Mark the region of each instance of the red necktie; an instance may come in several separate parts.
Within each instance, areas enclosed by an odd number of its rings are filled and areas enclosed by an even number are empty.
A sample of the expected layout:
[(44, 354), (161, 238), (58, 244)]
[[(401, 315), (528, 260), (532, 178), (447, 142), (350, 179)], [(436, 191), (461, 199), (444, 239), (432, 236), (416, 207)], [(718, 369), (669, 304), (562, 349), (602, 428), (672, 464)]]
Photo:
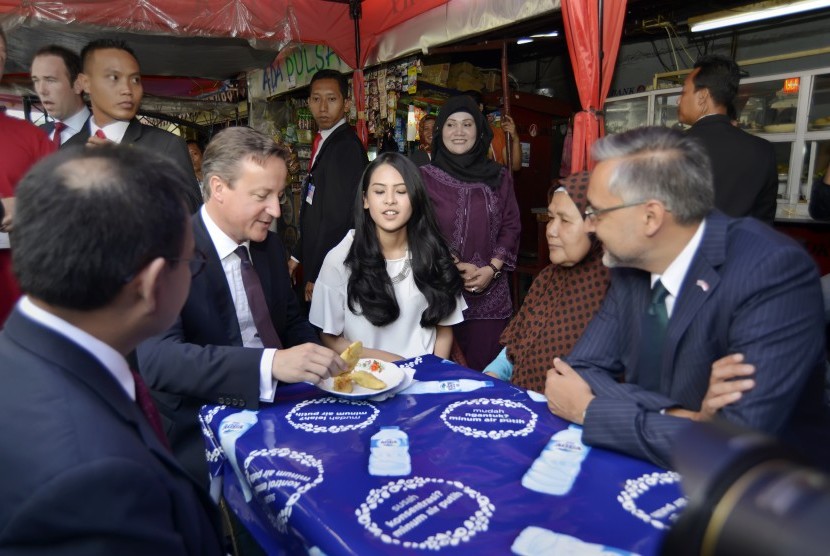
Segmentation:
[(131, 370), (135, 384), (135, 392), (136, 402), (139, 407), (162, 444), (170, 450), (170, 446), (168, 440), (164, 432), (161, 417), (154, 403), (147, 387), (141, 376), (135, 371)]
[(313, 141), (311, 157), (309, 161), (309, 172), (310, 172), (316, 155), (320, 144), (322, 140), (322, 136), (320, 132), (317, 132)]
[(105, 139), (106, 141), (107, 137), (106, 134), (100, 129), (99, 129), (95, 132), (95, 136), (101, 139)]
[(282, 348), (282, 344), (271, 320), (261, 283), (258, 275), (252, 265), (246, 248), (243, 244), (234, 251), (241, 260), (241, 271), (243, 283), (252, 317), (261, 341), (265, 348)]
[(53, 145), (58, 149), (61, 145), (61, 134), (63, 130), (67, 127), (65, 123), (58, 121), (54, 121), (54, 134), (52, 140)]

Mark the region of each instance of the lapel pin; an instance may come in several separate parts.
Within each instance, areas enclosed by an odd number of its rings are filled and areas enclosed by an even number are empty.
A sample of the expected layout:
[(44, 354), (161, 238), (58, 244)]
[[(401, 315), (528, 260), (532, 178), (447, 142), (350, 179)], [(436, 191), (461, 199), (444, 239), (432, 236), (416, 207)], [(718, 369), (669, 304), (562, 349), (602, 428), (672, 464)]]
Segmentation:
[(700, 279), (696, 281), (696, 285), (701, 288), (703, 292), (708, 292), (709, 288), (709, 284), (704, 280)]

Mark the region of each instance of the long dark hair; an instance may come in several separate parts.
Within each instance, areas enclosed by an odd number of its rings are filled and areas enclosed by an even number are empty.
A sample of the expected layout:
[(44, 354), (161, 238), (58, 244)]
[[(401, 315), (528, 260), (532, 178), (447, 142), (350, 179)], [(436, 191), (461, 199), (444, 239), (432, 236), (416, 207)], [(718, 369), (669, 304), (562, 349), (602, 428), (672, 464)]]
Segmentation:
[(424, 327), (435, 326), (454, 311), (463, 284), (448, 248), (441, 235), (418, 168), (406, 157), (398, 153), (389, 152), (380, 154), (365, 170), (362, 177), (362, 185), (355, 202), (355, 238), (344, 263), (350, 272), (347, 290), (348, 309), (355, 314), (362, 314), (372, 324), (380, 327), (394, 322), (401, 314), (377, 235), (376, 226), (364, 204), (364, 198), (375, 170), (383, 164), (388, 164), (400, 173), (404, 181), (412, 208), (412, 214), (406, 225), (411, 264), (415, 284), (427, 300), (427, 307), (421, 316), (420, 325)]

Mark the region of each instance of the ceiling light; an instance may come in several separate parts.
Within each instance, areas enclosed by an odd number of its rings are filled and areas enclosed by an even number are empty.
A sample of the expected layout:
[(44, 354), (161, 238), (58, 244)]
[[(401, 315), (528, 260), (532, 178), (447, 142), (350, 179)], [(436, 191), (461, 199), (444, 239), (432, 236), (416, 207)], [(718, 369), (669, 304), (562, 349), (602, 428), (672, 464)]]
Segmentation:
[(516, 44), (520, 45), (534, 42), (534, 39), (530, 38), (521, 38), (516, 41)]
[(534, 34), (530, 36), (533, 38), (547, 38), (558, 37), (560, 32), (556, 31), (552, 31), (548, 33)]
[(688, 21), (692, 32), (700, 32), (772, 18), (818, 9), (830, 7), (830, 0), (799, 0), (795, 1), (770, 0), (697, 17), (690, 17)]

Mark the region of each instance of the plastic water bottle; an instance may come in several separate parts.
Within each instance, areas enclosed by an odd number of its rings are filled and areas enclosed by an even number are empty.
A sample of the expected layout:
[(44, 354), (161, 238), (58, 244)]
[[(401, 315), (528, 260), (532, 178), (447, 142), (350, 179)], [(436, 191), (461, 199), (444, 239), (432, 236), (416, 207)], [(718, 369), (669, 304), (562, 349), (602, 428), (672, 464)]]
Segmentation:
[(591, 448), (582, 443), (582, 428), (572, 424), (566, 429), (555, 434), (548, 443), (540, 455), (533, 463), (531, 467), (522, 478), (522, 485), (531, 490), (544, 493), (561, 496), (569, 493), (581, 469), (582, 462), (587, 456)]
[(594, 543), (589, 543), (572, 536), (533, 526), (529, 526), (523, 530), (515, 540), (511, 548), (512, 553), (519, 556), (638, 556), (631, 552)]
[(377, 476), (405, 476), (411, 474), (411, 461), (409, 453), (409, 443), (407, 434), (396, 426), (383, 427), (371, 438), (369, 464), (368, 469), (370, 475)]
[(244, 410), (237, 413), (229, 415), (222, 420), (219, 427), (219, 441), (240, 483), (246, 501), (250, 502), (252, 499), (251, 491), (237, 462), (237, 457), (235, 447), (238, 438), (254, 425), (258, 420), (257, 413), (249, 410)]
[(486, 381), (470, 379), (453, 379), (455, 380), (431, 381), (416, 381), (401, 393), (410, 394), (445, 393), (470, 392), (481, 388), (494, 387), (493, 381), (487, 380)]

